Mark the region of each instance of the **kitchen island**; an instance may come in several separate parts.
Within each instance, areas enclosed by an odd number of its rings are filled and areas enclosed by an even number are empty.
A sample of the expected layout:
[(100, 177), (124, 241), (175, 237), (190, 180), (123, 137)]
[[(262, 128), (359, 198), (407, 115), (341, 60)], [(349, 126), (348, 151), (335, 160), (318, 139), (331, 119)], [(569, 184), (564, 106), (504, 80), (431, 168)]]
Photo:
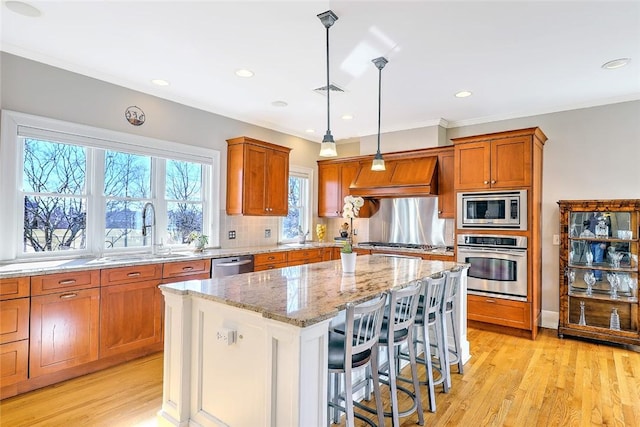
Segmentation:
[[(248, 426), (325, 426), (327, 421), (327, 340), (329, 323), (350, 303), (364, 302), (393, 287), (402, 287), (416, 280), (457, 266), (454, 262), (426, 261), (417, 258), (378, 256), (358, 256), (356, 274), (342, 274), (340, 261), (331, 261), (213, 279), (182, 282), (161, 286), (165, 299), (165, 338), (163, 403), (159, 416), (161, 425)], [(463, 360), (469, 359), (469, 346), (466, 336), (466, 269), (462, 281), (462, 291), (458, 296), (458, 316), (456, 324), (463, 348)]]

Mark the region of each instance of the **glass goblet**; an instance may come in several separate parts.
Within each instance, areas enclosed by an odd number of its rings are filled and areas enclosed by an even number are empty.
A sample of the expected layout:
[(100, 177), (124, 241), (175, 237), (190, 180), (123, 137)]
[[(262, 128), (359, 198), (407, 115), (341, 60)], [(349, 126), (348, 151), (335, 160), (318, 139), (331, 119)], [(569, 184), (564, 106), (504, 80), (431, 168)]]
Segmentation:
[(586, 293), (587, 296), (592, 296), (593, 288), (594, 283), (595, 285), (596, 279), (594, 274), (592, 271), (588, 271), (584, 273), (584, 282), (585, 282), (587, 286)]
[(607, 276), (607, 280), (609, 281), (611, 290), (610, 293), (610, 297), (613, 299), (618, 299), (618, 289), (620, 284), (620, 280), (619, 276), (615, 273), (608, 273)]

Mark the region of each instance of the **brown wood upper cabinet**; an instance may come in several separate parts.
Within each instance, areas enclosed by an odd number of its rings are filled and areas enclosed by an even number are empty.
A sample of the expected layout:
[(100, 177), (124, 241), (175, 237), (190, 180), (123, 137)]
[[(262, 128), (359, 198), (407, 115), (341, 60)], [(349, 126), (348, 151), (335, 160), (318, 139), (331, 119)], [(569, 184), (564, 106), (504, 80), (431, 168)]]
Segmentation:
[(240, 137), (227, 140), (228, 145), (227, 160), (227, 188), (226, 211), (228, 215), (276, 216), (287, 216), (288, 209), (289, 148), (284, 147), (246, 137)]
[(477, 136), (452, 139), (455, 147), (455, 176), (454, 181), (456, 190), (478, 190), (528, 187), (532, 185), (534, 143), (541, 145), (546, 141), (546, 137), (538, 127), (520, 130)]
[[(350, 194), (350, 186), (357, 174), (361, 163), (357, 160), (322, 160), (318, 162), (318, 173), (319, 177), (318, 192), (318, 217), (341, 217), (344, 204), (344, 197)], [(372, 200), (365, 200), (365, 204), (360, 210), (358, 216), (362, 218), (368, 218), (375, 212)]]
[(438, 153), (438, 216), (441, 218), (455, 218), (455, 203), (454, 176), (454, 149), (452, 147)]

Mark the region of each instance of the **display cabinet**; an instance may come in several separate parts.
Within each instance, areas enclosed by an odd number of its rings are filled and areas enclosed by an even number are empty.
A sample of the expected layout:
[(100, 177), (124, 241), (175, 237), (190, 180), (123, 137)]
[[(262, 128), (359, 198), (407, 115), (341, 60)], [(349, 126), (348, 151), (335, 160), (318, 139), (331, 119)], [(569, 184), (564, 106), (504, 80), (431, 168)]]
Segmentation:
[(640, 345), (638, 289), (638, 261), (640, 200), (562, 200), (558, 202), (560, 209), (560, 236), (561, 240), (559, 272), (560, 307), (558, 333), (560, 337), (567, 335), (623, 344)]

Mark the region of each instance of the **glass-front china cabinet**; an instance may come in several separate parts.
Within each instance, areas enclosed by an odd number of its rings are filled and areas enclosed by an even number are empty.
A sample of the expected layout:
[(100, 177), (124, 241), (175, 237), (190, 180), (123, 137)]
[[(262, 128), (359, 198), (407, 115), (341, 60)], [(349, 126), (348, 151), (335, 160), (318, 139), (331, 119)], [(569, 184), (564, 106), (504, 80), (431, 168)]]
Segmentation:
[(558, 336), (576, 336), (623, 344), (640, 345), (638, 286), (639, 269), (638, 262), (640, 200), (562, 200), (558, 202), (560, 209), (560, 306)]

